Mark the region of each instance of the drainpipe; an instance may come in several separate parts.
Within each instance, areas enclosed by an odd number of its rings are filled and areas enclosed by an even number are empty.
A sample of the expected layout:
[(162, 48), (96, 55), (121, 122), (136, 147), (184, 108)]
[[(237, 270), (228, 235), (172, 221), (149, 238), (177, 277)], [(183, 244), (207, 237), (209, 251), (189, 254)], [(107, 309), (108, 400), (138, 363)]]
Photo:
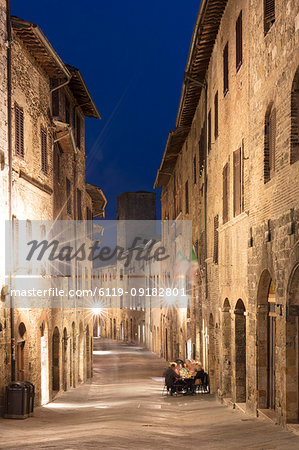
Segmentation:
[[(12, 132), (11, 128), (12, 120), (12, 102), (11, 93), (12, 89), (11, 76), (11, 44), (12, 40), (11, 29), (11, 19), (10, 21), (11, 9), (10, 0), (7, 0), (6, 5), (6, 14), (7, 36), (6, 44), (7, 48), (7, 119), (8, 159), (8, 199), (9, 209), (8, 213), (10, 241), (12, 246), (12, 251), (14, 251), (13, 233), (12, 226), (13, 228), (12, 215)], [(8, 288), (9, 292), (10, 308), (10, 318), (11, 340), (11, 382), (15, 381), (15, 347), (14, 318), (14, 300), (11, 294), (11, 282), (12, 276), (10, 270), (9, 277), (9, 284)]]
[(207, 262), (207, 149), (208, 121), (208, 116), (207, 95), (208, 85), (206, 80), (203, 82), (193, 78), (187, 73), (185, 73), (184, 82), (189, 81), (195, 84), (204, 89), (205, 93), (205, 141), (204, 145), (205, 149), (204, 162), (204, 254), (205, 264), (204, 262), (205, 270), (205, 294), (206, 300), (208, 297), (208, 285)]

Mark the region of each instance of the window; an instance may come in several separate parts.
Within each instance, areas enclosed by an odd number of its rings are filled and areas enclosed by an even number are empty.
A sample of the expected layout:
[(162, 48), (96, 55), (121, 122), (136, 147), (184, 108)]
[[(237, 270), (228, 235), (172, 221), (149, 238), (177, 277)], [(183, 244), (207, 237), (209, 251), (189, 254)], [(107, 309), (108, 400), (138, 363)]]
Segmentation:
[(69, 179), (67, 177), (66, 180), (66, 187), (67, 205), (67, 212), (70, 216), (72, 213), (72, 209), (71, 192), (71, 183)]
[(65, 122), (68, 124), (70, 124), (70, 104), (69, 100), (67, 96), (65, 96)]
[(16, 103), (15, 105), (15, 153), (22, 158), (24, 158), (24, 115), (23, 108), (20, 108)]
[(224, 96), (226, 95), (229, 89), (228, 76), (228, 43), (226, 43), (223, 53), (223, 90)]
[(214, 218), (214, 247), (213, 258), (213, 262), (216, 264), (218, 264), (219, 246), (219, 236), (218, 232), (219, 222), (219, 217), (217, 214)]
[(226, 223), (228, 220), (228, 197), (229, 199), (228, 192), (228, 164), (226, 164), (223, 169), (223, 223)]
[(185, 213), (188, 214), (189, 212), (189, 198), (188, 185), (188, 181), (186, 181), (185, 186)]
[(12, 228), (13, 248), (13, 266), (15, 271), (17, 271), (19, 262), (19, 222), (15, 215), (13, 215), (12, 218)]
[[(51, 93), (52, 103), (52, 115), (55, 117), (59, 117), (60, 107), (60, 103), (59, 90), (57, 89)], [(57, 80), (51, 79), (50, 88), (52, 89), (58, 86), (60, 82), (60, 80), (56, 79)]]
[(193, 172), (194, 184), (196, 184), (197, 180), (196, 164), (196, 156), (194, 156), (193, 163)]
[(76, 118), (76, 144), (79, 149), (81, 149), (81, 120), (79, 115), (77, 113)]
[(242, 64), (242, 11), (241, 11), (237, 20), (236, 25), (236, 70), (238, 71)]
[(42, 128), (41, 129), (41, 167), (44, 174), (47, 174), (48, 169), (47, 156), (47, 137), (46, 130)]
[(274, 22), (275, 22), (275, 0), (264, 0), (264, 34), (266, 35), (269, 30)]
[(234, 212), (234, 216), (240, 215), (241, 211), (241, 180), (242, 176), (241, 167), (241, 148), (240, 148), (233, 153), (233, 198)]
[(211, 110), (209, 110), (208, 117), (208, 152), (212, 151), (211, 150)]
[[(26, 220), (26, 238), (28, 244), (32, 239), (32, 222), (30, 220)], [(32, 271), (32, 265), (30, 261), (28, 264), (28, 269), (27, 273), (30, 274)]]
[(78, 220), (82, 220), (82, 194), (80, 189), (77, 189), (77, 218)]
[(199, 177), (201, 177), (204, 169), (205, 159), (205, 123), (202, 128), (199, 142)]
[(215, 141), (218, 137), (218, 91), (217, 91), (214, 98), (214, 131)]
[(57, 144), (57, 147), (55, 151), (55, 161), (54, 159), (55, 165), (54, 169), (56, 176), (57, 181), (59, 184), (61, 180), (60, 167), (60, 151), (59, 144)]
[(275, 160), (276, 138), (276, 109), (272, 107), (267, 111), (265, 119), (265, 131), (264, 154), (264, 182), (266, 183), (274, 176), (275, 168)]
[(291, 98), (291, 148), (290, 163), (293, 164), (299, 160), (299, 67), (298, 67), (295, 75), (292, 87)]

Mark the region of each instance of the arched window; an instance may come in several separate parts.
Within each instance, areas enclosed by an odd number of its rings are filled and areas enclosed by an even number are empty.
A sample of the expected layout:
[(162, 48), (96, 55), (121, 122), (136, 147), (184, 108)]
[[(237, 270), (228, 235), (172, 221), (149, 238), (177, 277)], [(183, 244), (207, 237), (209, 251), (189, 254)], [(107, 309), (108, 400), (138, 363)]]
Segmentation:
[(266, 183), (274, 176), (275, 170), (275, 164), (276, 142), (276, 109), (272, 106), (268, 108), (265, 118), (265, 129), (264, 152), (264, 182)]
[(298, 67), (295, 75), (292, 87), (291, 98), (291, 144), (290, 163), (293, 164), (299, 160), (299, 67)]

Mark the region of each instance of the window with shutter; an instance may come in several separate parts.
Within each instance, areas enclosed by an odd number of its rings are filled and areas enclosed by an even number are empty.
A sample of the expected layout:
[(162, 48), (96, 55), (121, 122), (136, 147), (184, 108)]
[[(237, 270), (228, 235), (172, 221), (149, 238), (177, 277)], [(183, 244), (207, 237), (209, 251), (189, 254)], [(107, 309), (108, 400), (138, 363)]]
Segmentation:
[(79, 115), (77, 113), (76, 118), (76, 144), (79, 149), (81, 149), (81, 120)]
[(15, 153), (22, 158), (24, 158), (24, 115), (23, 108), (20, 108), (16, 103), (15, 105)]
[(77, 216), (78, 220), (82, 220), (82, 194), (80, 189), (77, 189)]
[(67, 212), (70, 216), (72, 213), (72, 208), (71, 191), (71, 183), (69, 179), (67, 177), (66, 180), (66, 187), (67, 205)]
[(42, 170), (46, 175), (48, 170), (47, 155), (47, 135), (45, 129), (41, 128), (41, 166)]
[(223, 223), (226, 223), (228, 220), (228, 164), (226, 164), (223, 169)]
[(13, 215), (12, 218), (12, 222), (13, 222), (12, 226), (13, 244), (13, 250), (14, 254), (13, 255), (14, 269), (16, 272), (18, 268), (19, 258), (19, 222), (15, 215)]
[(199, 143), (199, 177), (201, 177), (204, 169), (205, 159), (205, 122), (202, 128)]
[(242, 64), (242, 11), (241, 11), (237, 20), (236, 25), (236, 70), (238, 71)]
[(196, 184), (197, 180), (196, 164), (196, 156), (194, 156), (193, 165), (193, 170), (194, 184)]
[(229, 88), (228, 77), (228, 43), (226, 43), (223, 53), (223, 87), (224, 97), (227, 93)]
[(272, 108), (269, 120), (269, 160), (270, 178), (272, 178), (274, 174), (275, 170), (275, 163), (276, 143), (276, 109)]
[(291, 148), (290, 163), (293, 164), (299, 160), (299, 68), (298, 66), (293, 82), (291, 96)]
[(275, 22), (275, 0), (264, 0), (264, 34), (266, 35), (269, 30), (274, 22)]
[(185, 186), (185, 213), (188, 214), (189, 212), (189, 198), (188, 185), (188, 181), (186, 181)]
[(218, 264), (219, 244), (219, 236), (218, 232), (219, 222), (219, 217), (217, 214), (214, 218), (214, 247), (213, 262), (216, 264)]
[(273, 107), (267, 111), (265, 118), (265, 123), (264, 158), (264, 183), (266, 183), (273, 177), (275, 170), (275, 159), (276, 137), (276, 111)]
[[(60, 113), (60, 90), (58, 89), (51, 93), (52, 107), (52, 116), (55, 117), (59, 117)], [(50, 86), (51, 90), (52, 89), (56, 87), (60, 84), (60, 80), (58, 79), (51, 79)]]
[(208, 117), (208, 152), (212, 151), (211, 150), (211, 110), (209, 110)]
[(234, 216), (240, 215), (241, 211), (241, 148), (240, 148), (233, 153), (233, 198), (234, 212)]
[(55, 172), (58, 183), (60, 183), (61, 178), (60, 175), (60, 152), (59, 143), (57, 143), (57, 146), (55, 152)]
[(65, 122), (68, 124), (70, 124), (70, 102), (66, 94), (65, 97)]
[(218, 91), (217, 91), (214, 98), (214, 131), (215, 141), (218, 137)]

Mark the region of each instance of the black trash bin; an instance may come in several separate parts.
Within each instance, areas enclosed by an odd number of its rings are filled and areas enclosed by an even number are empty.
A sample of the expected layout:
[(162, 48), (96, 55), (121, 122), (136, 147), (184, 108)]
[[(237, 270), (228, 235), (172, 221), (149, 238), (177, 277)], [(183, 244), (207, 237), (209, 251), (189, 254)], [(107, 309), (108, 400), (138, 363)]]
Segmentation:
[(28, 391), (28, 396), (27, 394), (28, 402), (28, 413), (31, 417), (33, 415), (34, 409), (34, 405), (35, 389), (35, 385), (28, 381), (24, 381), (23, 384), (27, 387)]
[(5, 413), (3, 417), (13, 419), (26, 419), (29, 415), (29, 395), (28, 388), (24, 382), (12, 382), (6, 388), (6, 392)]

